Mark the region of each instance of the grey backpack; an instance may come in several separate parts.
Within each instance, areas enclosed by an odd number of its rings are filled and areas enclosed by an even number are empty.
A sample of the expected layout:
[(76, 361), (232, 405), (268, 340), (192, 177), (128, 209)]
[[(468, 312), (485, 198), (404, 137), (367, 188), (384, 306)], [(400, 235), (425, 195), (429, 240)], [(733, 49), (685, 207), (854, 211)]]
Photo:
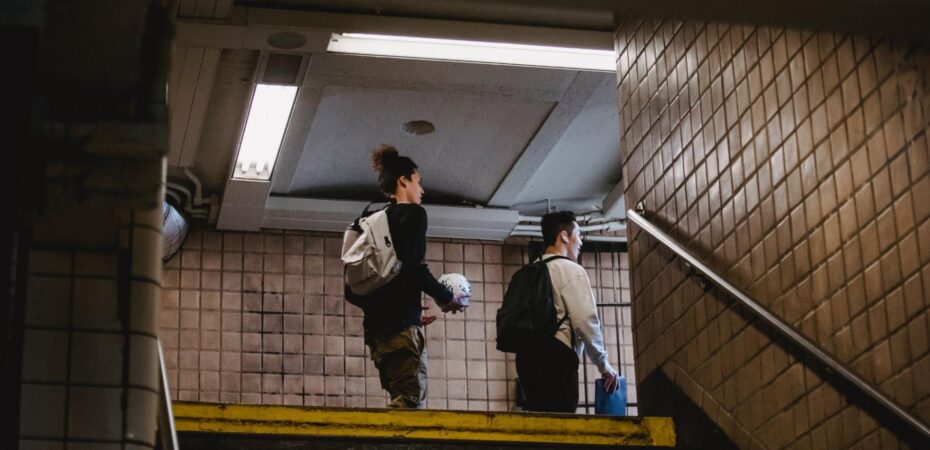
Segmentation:
[(367, 206), (361, 217), (345, 231), (342, 250), (342, 259), (344, 263), (346, 284), (353, 293), (359, 295), (368, 295), (385, 285), (398, 275), (401, 269), (401, 262), (397, 257), (391, 238), (386, 208), (369, 214)]

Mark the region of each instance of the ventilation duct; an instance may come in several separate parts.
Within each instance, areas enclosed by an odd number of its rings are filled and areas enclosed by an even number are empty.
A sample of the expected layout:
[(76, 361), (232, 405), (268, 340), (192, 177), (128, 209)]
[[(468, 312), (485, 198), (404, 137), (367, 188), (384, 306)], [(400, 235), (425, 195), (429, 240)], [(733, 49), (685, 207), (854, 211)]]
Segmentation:
[(165, 201), (163, 204), (163, 225), (162, 229), (163, 239), (163, 262), (169, 261), (174, 255), (178, 253), (184, 242), (187, 236), (189, 225), (185, 218), (172, 205)]

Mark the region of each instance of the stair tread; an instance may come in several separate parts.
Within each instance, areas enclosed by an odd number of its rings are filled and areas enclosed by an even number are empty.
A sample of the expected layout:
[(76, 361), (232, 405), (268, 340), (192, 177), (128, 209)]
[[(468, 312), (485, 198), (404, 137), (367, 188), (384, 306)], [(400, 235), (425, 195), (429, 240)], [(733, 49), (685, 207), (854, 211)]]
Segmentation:
[(559, 414), (506, 412), (334, 408), (175, 402), (173, 408), (178, 431), (262, 435), (368, 438), (400, 438), (410, 440), (496, 442), (555, 444), (670, 447), (675, 445), (674, 425), (670, 417), (618, 417)]

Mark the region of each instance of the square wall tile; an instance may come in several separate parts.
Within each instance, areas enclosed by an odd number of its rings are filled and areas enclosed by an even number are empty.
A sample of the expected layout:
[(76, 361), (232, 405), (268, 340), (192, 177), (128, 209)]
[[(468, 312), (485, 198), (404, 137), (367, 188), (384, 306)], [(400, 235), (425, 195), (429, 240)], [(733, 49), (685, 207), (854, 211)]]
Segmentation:
[(118, 334), (91, 333), (85, 332), (75, 332), (70, 335), (72, 340), (71, 349), (71, 374), (70, 381), (79, 383), (106, 384), (116, 386), (122, 383), (122, 360), (124, 341), (123, 336)]
[(24, 383), (21, 390), (20, 419), (20, 436), (24, 438), (47, 439), (59, 439), (64, 437), (66, 411), (64, 411), (65, 399), (65, 390), (64, 386), (46, 385), (39, 385)]
[(40, 330), (26, 329), (24, 335), (23, 363), (22, 376), (24, 381), (62, 382), (66, 380), (67, 370), (68, 333), (62, 331)]
[[(121, 440), (122, 428), (121, 400), (122, 388), (74, 387), (70, 388), (68, 419), (68, 428), (69, 438), (110, 441)], [(87, 414), (88, 411), (97, 411), (99, 414)]]

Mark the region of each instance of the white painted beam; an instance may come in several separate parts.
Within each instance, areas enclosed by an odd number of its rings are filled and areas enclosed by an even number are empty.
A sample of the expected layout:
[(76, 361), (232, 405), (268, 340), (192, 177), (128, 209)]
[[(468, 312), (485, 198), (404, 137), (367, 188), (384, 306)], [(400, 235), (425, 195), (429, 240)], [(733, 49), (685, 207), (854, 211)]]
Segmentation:
[(310, 70), (307, 70), (307, 77), (299, 89), (293, 110), (277, 159), (272, 177), (272, 192), (281, 193), (286, 193), (290, 191), (295, 173), (309, 136), (310, 130), (315, 118), (323, 93), (323, 85), (309, 77)]
[(228, 17), (232, 9), (233, 5), (233, 0), (217, 0), (214, 8), (212, 17), (216, 19), (224, 19)]
[(178, 0), (177, 5), (176, 16), (183, 18), (210, 19), (226, 19), (229, 15), (233, 6), (233, 0)]
[(229, 179), (224, 191), (217, 223), (217, 230), (257, 231), (262, 227), (262, 223), (265, 216), (265, 204), (271, 188), (271, 183), (267, 181), (258, 181)]
[(512, 207), (514, 203), (532, 176), (543, 163), (568, 127), (583, 109), (591, 95), (603, 81), (604, 73), (578, 72), (574, 80), (535, 135), (488, 202), (488, 205), (495, 207)]
[(320, 29), (340, 29), (344, 32), (356, 32), (405, 35), (451, 39), (475, 39), (536, 45), (546, 45), (595, 49), (614, 51), (613, 33), (557, 28), (509, 25), (459, 21), (348, 14), (290, 11), (265, 8), (249, 8), (248, 15), (250, 25), (281, 26), (291, 28), (309, 27)]
[(614, 187), (604, 200), (602, 211), (603, 216), (608, 218), (615, 219), (626, 218), (626, 209), (624, 197), (625, 183), (622, 179)]
[(308, 38), (307, 44), (291, 51), (318, 52), (325, 51), (330, 34), (336, 32), (348, 32), (404, 35), (452, 39), (496, 41), (523, 44), (585, 48), (601, 50), (613, 50), (613, 33), (569, 29), (441, 20), (282, 10), (263, 8), (249, 8), (235, 7), (231, 14), (237, 18), (236, 24), (221, 24), (200, 21), (195, 18), (185, 18), (177, 21), (175, 41), (188, 45), (211, 46), (227, 48), (273, 49), (267, 42), (267, 37), (277, 32), (286, 31), (301, 34)]
[(216, 5), (216, 0), (197, 0), (194, 9), (194, 17), (207, 18), (213, 18), (214, 9)]
[(206, 115), (216, 76), (221, 50), (216, 48), (181, 46), (174, 46), (172, 66), (169, 76), (169, 87), (170, 135), (169, 141), (168, 162), (170, 166), (189, 167), (193, 165), (200, 140)]
[[(368, 203), (361, 201), (335, 200), (272, 196), (267, 200), (265, 217), (261, 227), (320, 231), (341, 232), (360, 215)], [(503, 240), (507, 238), (519, 220), (518, 211), (502, 209), (457, 207), (433, 205), (424, 205), (429, 218), (429, 226), (427, 235), (431, 237), (494, 240)]]

